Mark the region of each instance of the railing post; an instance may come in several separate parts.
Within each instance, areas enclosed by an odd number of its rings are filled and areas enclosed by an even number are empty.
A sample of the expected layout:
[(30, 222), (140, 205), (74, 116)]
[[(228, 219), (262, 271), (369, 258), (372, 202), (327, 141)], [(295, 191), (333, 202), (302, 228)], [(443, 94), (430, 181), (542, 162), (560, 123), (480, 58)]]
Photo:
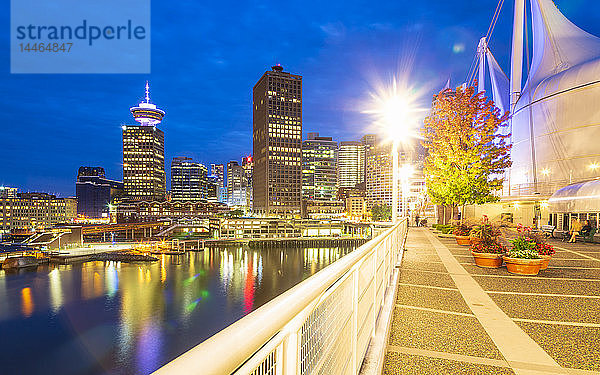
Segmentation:
[(358, 321), (358, 300), (359, 296), (358, 289), (358, 279), (357, 270), (360, 268), (356, 266), (359, 265), (363, 262), (359, 262), (352, 268), (352, 272), (353, 294), (352, 300), (351, 335), (352, 333), (351, 342), (351, 346), (352, 374), (358, 374), (358, 365), (356, 357), (357, 351)]
[(290, 333), (283, 343), (283, 355), (284, 361), (283, 365), (284, 369), (283, 374), (300, 374), (298, 360), (299, 354), (298, 335), (297, 331), (295, 331)]
[(276, 351), (276, 362), (275, 375), (281, 375), (285, 373), (284, 368), (284, 351), (285, 343), (284, 345), (285, 339), (281, 344), (277, 346)]

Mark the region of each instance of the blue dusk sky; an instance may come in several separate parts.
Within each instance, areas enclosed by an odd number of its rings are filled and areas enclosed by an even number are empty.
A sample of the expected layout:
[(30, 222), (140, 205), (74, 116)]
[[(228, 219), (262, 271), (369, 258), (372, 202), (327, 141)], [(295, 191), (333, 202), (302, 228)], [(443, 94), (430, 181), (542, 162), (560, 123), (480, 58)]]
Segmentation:
[[(264, 72), (278, 62), (288, 71), (303, 76), (303, 133), (316, 131), (339, 141), (359, 139), (368, 129), (371, 119), (360, 110), (380, 83), (389, 82), (393, 75), (410, 67), (410, 84), (423, 91), (422, 106), (429, 106), (434, 91), (439, 91), (450, 77), (456, 86), (465, 80), (479, 38), (486, 33), (497, 4), (497, 0), (359, 1), (250, 1), (246, 2), (212, 1), (152, 1), (152, 74), (76, 75), (10, 74), (9, 39), (9, 1), (4, 0), (0, 15), (3, 32), (0, 39), (0, 121), (2, 132), (0, 152), (0, 184), (17, 187), (22, 191), (43, 191), (65, 196), (74, 195), (76, 174), (79, 166), (103, 166), (111, 179), (122, 179), (122, 148), (121, 125), (134, 122), (128, 110), (143, 98), (145, 80), (150, 80), (152, 101), (167, 112), (161, 127), (165, 134), (167, 180), (170, 161), (174, 156), (188, 156), (206, 164), (238, 160), (252, 152), (252, 87)], [(599, 5), (597, 0), (560, 0), (555, 3), (579, 27), (600, 36)], [(513, 1), (506, 0), (490, 44), (493, 53), (507, 72), (509, 64)]]

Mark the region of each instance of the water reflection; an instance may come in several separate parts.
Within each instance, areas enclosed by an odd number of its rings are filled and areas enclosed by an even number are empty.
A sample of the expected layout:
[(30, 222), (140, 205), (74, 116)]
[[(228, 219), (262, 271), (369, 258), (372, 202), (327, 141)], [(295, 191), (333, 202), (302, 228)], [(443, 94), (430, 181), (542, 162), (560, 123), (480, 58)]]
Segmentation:
[[(149, 373), (294, 285), (347, 253), (351, 249), (276, 249), (254, 250), (246, 248), (229, 248), (187, 253), (183, 255), (161, 255), (158, 262), (129, 264), (114, 262), (92, 262), (78, 265), (40, 266), (36, 272), (20, 272), (8, 274), (0, 269), (0, 330), (3, 336), (0, 342), (0, 360), (6, 373), (57, 373), (66, 374), (95, 373), (130, 374)], [(36, 352), (36, 361), (28, 360), (31, 352)]]

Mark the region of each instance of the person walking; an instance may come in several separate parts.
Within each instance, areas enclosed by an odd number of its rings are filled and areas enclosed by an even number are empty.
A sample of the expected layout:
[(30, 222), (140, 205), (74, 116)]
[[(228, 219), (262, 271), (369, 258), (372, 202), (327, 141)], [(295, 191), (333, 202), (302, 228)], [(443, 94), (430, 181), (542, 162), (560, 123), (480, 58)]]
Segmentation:
[(419, 215), (417, 214), (415, 218), (416, 227), (419, 227), (420, 225), (419, 219)]
[(580, 233), (582, 229), (582, 225), (579, 219), (575, 219), (572, 223), (571, 232), (571, 237), (568, 242), (573, 243), (575, 243), (577, 235), (580, 235)]

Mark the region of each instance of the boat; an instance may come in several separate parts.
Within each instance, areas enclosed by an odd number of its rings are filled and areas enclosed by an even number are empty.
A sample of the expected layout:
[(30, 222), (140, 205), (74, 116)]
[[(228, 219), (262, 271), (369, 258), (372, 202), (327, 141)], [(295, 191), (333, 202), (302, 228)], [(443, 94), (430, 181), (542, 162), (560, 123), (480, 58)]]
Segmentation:
[(40, 264), (37, 258), (33, 256), (21, 256), (19, 257), (10, 257), (5, 259), (2, 264), (2, 269), (19, 268), (36, 267)]

